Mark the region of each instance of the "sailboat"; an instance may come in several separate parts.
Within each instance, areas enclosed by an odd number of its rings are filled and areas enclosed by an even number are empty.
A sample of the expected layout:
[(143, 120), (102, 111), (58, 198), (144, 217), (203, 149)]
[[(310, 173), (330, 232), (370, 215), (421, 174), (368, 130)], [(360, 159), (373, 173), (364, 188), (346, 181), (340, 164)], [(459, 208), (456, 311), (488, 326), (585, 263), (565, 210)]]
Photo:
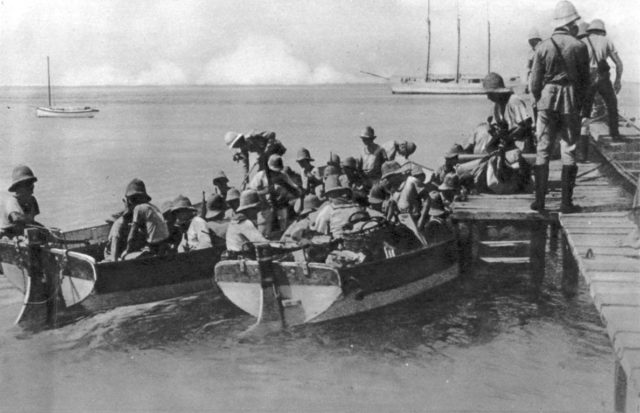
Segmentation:
[(80, 107), (53, 107), (51, 101), (50, 65), (49, 56), (47, 56), (47, 66), (48, 88), (48, 107), (36, 107), (36, 116), (39, 117), (72, 118), (93, 118), (94, 116), (99, 110), (88, 106)]
[[(474, 76), (464, 75), (460, 73), (460, 45), (461, 41), (460, 32), (460, 15), (458, 6), (457, 19), (457, 54), (456, 71), (455, 75), (435, 75), (430, 72), (431, 23), (430, 16), (430, 1), (428, 1), (427, 21), (428, 35), (426, 74), (424, 78), (415, 76), (394, 76), (389, 78), (392, 94), (422, 94), (445, 95), (478, 95), (485, 94), (482, 85), (483, 76)], [(490, 72), (491, 61), (490, 40), (490, 22), (487, 20), (488, 46), (488, 68), (487, 73)], [(507, 86), (515, 84), (520, 81), (518, 76), (511, 77), (506, 80)]]

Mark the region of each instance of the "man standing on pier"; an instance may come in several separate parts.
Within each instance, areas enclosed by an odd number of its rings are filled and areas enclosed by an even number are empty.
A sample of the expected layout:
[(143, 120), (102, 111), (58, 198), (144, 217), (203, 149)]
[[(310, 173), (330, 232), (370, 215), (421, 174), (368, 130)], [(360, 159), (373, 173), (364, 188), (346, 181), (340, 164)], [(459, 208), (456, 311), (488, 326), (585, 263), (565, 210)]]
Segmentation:
[(536, 131), (537, 145), (537, 155), (535, 169), (535, 200), (531, 205), (531, 209), (541, 211), (545, 210), (545, 197), (548, 181), (550, 152), (556, 139), (561, 139), (562, 178), (562, 199), (561, 212), (566, 213), (574, 212), (579, 209), (572, 201), (574, 187), (578, 169), (575, 158), (575, 152), (580, 122), (580, 113), (589, 83), (589, 55), (586, 45), (574, 37), (578, 29), (576, 22), (580, 17), (571, 2), (564, 0), (557, 3), (555, 10), (555, 18), (556, 28), (550, 38), (541, 42), (536, 49), (531, 75), (531, 91), (534, 97), (538, 111)]
[[(623, 141), (619, 135), (617, 99), (616, 94), (621, 90), (621, 78), (623, 70), (623, 65), (615, 47), (609, 38), (607, 38), (604, 22), (598, 18), (592, 21), (587, 30), (587, 34), (581, 41), (587, 45), (590, 62), (590, 86), (587, 93), (582, 111), (582, 115), (583, 119), (590, 118), (594, 97), (597, 92), (601, 95), (607, 108), (610, 135), (613, 141)], [(616, 79), (612, 85), (610, 76), (610, 67), (607, 61), (609, 57), (614, 61), (616, 70)]]

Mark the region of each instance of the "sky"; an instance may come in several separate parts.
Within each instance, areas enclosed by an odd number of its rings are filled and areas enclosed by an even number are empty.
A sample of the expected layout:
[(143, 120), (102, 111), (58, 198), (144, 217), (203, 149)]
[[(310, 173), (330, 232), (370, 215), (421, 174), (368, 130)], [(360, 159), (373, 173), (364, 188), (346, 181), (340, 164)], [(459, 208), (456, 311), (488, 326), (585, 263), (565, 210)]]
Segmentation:
[[(52, 82), (59, 86), (107, 85), (266, 84), (314, 84), (376, 81), (373, 77), (360, 73), (366, 71), (384, 76), (425, 74), (427, 0), (99, 0), (0, 0), (0, 86), (46, 85), (46, 55), (51, 57)], [(461, 71), (470, 74), (487, 73), (487, 15), (491, 21), (492, 44), (491, 69), (506, 76), (523, 74), (528, 52), (527, 35), (531, 27), (537, 27), (544, 38), (551, 34), (556, 0), (458, 0), (462, 30)], [(624, 63), (624, 80), (640, 81), (640, 0), (575, 0), (574, 4), (584, 21), (601, 18)], [(431, 73), (455, 73), (456, 35), (456, 0), (431, 0), (432, 46)]]

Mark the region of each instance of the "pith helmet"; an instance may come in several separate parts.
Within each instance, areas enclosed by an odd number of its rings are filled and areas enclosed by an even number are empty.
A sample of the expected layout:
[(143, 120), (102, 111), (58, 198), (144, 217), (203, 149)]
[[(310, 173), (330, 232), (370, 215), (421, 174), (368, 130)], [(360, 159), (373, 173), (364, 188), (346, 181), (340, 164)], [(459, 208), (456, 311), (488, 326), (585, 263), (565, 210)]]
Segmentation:
[(171, 212), (175, 212), (181, 210), (188, 210), (193, 212), (198, 211), (193, 206), (189, 198), (185, 196), (181, 195), (178, 195), (173, 201), (172, 203)]
[(301, 148), (298, 152), (297, 156), (296, 161), (299, 161), (306, 160), (310, 162), (313, 162), (314, 160), (311, 156), (309, 150), (305, 148)]
[(13, 169), (12, 174), (12, 183), (7, 191), (13, 192), (19, 184), (29, 182), (36, 182), (37, 180), (32, 171), (28, 166), (24, 165), (18, 165)]
[(137, 195), (141, 195), (146, 198), (147, 202), (151, 200), (151, 197), (147, 194), (145, 185), (143, 181), (137, 178), (135, 178), (127, 185), (125, 193), (125, 197), (129, 197)]
[(341, 163), (341, 159), (339, 155), (334, 153), (330, 153), (330, 157), (328, 163), (327, 161), (327, 165), (332, 165), (338, 167), (340, 167)]
[(587, 31), (588, 32), (597, 31), (601, 31), (606, 33), (605, 25), (603, 21), (599, 19), (594, 19), (589, 25)]
[(542, 39), (537, 28), (538, 27), (532, 27), (529, 31), (528, 36), (528, 40), (533, 40), (535, 39), (542, 40)]
[(578, 26), (578, 32), (576, 36), (576, 38), (581, 39), (588, 35), (588, 31), (589, 24), (585, 22), (581, 22)]
[(505, 86), (504, 81), (502, 77), (497, 73), (491, 72), (484, 78), (482, 84), (484, 89), (486, 93), (509, 93), (513, 91)]
[(161, 205), (160, 210), (163, 215), (164, 216), (170, 212), (171, 212), (173, 205), (173, 201), (171, 200), (166, 200), (168, 201), (164, 201)]
[(342, 163), (342, 167), (345, 168), (357, 169), (357, 162), (355, 158), (350, 156), (346, 158), (345, 159)]
[(224, 171), (221, 170), (215, 175), (213, 179), (213, 183), (216, 183), (214, 182), (219, 181), (223, 180), (227, 182), (229, 181), (229, 180), (224, 172)]
[(207, 210), (205, 218), (212, 218), (217, 216), (221, 214), (226, 210), (226, 206), (225, 201), (221, 196), (217, 194), (213, 194), (206, 200), (206, 204)]
[(240, 191), (236, 188), (230, 188), (227, 192), (225, 200), (227, 202), (240, 199)]
[(574, 6), (571, 2), (566, 0), (563, 0), (558, 2), (555, 9), (554, 18), (556, 27), (561, 27), (566, 25), (579, 19), (580, 17), (576, 10)]
[(370, 126), (367, 126), (363, 131), (360, 136), (360, 138), (373, 139), (377, 138), (376, 137), (374, 129)]
[(382, 174), (381, 179), (383, 179), (393, 175), (399, 174), (403, 173), (401, 167), (398, 162), (394, 161), (387, 161), (382, 164), (381, 168), (381, 172)]
[(345, 187), (341, 186), (338, 175), (330, 175), (325, 179), (324, 188), (324, 194), (327, 196), (337, 197), (338, 196), (351, 193), (351, 189), (349, 187)]
[(268, 160), (268, 168), (273, 171), (277, 172), (281, 172), (284, 168), (283, 162), (281, 156), (276, 154), (271, 154)]
[(251, 208), (259, 207), (260, 203), (260, 199), (258, 195), (257, 191), (250, 189), (242, 192), (240, 196), (240, 203), (237, 212), (241, 212)]
[[(312, 195), (306, 195), (302, 204), (302, 209), (299, 214), (299, 216), (304, 216), (309, 214), (315, 211), (319, 208), (322, 203), (319, 198), (315, 195), (311, 194)], [(300, 207), (300, 199), (298, 199), (295, 204), (295, 208), (297, 211)]]
[(230, 149), (235, 147), (238, 142), (240, 138), (244, 138), (244, 135), (233, 131), (228, 131), (225, 135), (224, 139), (226, 144)]
[(405, 155), (408, 156), (409, 156), (415, 152), (417, 148), (416, 144), (414, 142), (406, 141), (404, 142), (405, 150)]

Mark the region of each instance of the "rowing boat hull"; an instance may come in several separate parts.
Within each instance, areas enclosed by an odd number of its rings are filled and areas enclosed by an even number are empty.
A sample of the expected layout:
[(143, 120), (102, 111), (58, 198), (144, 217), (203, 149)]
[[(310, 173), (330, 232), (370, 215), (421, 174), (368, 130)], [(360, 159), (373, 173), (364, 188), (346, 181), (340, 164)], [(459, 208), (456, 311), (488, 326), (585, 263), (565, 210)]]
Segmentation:
[(211, 279), (211, 274), (221, 252), (213, 248), (116, 262), (98, 262), (94, 257), (100, 256), (108, 230), (108, 224), (64, 233), (63, 237), (68, 241), (87, 239), (86, 243), (77, 242), (80, 246), (69, 250), (51, 247), (46, 245), (30, 244), (24, 241), (17, 244), (14, 240), (0, 242), (0, 260), (2, 271), (12, 285), (24, 294), (23, 310), (16, 322), (22, 324), (27, 321), (39, 320), (41, 324), (55, 322), (55, 318), (64, 314), (91, 313), (121, 306), (138, 304), (172, 298), (216, 288)]
[[(429, 290), (452, 280), (458, 276), (455, 241), (449, 241), (419, 249), (409, 253), (379, 261), (338, 269), (326, 264), (316, 263), (283, 262), (275, 263), (275, 278), (279, 280), (279, 295), (284, 298), (282, 302), (286, 316), (288, 307), (298, 307), (295, 315), (285, 320), (287, 325), (318, 322), (345, 317), (368, 311), (401, 301)], [(263, 297), (260, 272), (257, 261), (234, 260), (218, 262), (215, 269), (215, 281), (226, 297), (237, 306), (255, 317), (260, 318)]]
[(59, 118), (93, 118), (100, 110), (88, 107), (38, 107), (36, 110), (36, 117)]

